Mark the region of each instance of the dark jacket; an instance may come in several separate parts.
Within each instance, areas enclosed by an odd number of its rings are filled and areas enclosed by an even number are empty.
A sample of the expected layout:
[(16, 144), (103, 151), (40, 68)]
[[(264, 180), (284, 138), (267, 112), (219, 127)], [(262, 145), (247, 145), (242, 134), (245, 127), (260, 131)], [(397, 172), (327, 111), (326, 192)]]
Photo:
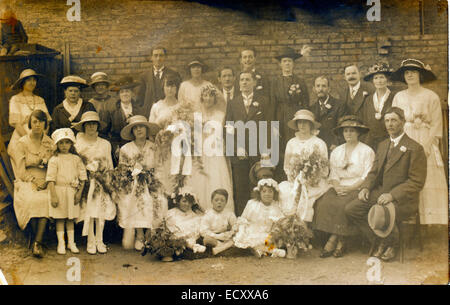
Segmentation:
[(348, 110), (348, 114), (357, 115), (361, 120), (363, 119), (362, 114), (362, 107), (364, 103), (368, 100), (370, 95), (373, 94), (374, 90), (373, 86), (367, 82), (361, 81), (361, 85), (354, 98), (351, 99), (349, 87), (347, 83), (344, 88), (339, 92), (340, 100), (345, 103)]
[[(52, 121), (50, 125), (50, 134), (57, 129), (62, 128), (71, 128), (72, 124), (80, 121), (83, 113), (89, 111), (96, 111), (94, 106), (89, 102), (83, 100), (80, 110), (72, 122), (69, 120), (70, 114), (64, 107), (62, 103), (58, 104), (54, 109), (52, 115)], [(73, 128), (74, 133), (78, 132)]]
[(16, 20), (16, 22), (14, 26), (12, 24), (6, 23), (1, 23), (1, 45), (0, 47), (6, 47), (9, 51), (9, 49), (13, 44), (26, 43), (28, 42), (28, 37), (23, 27), (22, 23), (18, 20)]

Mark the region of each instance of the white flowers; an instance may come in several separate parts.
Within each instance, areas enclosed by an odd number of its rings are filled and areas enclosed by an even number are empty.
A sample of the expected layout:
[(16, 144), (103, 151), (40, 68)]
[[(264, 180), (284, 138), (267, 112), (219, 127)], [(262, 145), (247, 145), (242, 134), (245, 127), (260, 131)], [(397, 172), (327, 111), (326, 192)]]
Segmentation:
[(368, 94), (368, 92), (367, 91), (363, 91), (363, 96), (367, 96)]
[(259, 103), (255, 101), (256, 102), (254, 102), (251, 104), (255, 107), (258, 107), (259, 105)]
[(288, 95), (293, 95), (294, 93), (299, 94), (301, 93), (300, 85), (298, 84), (292, 84), (289, 89), (288, 93), (290, 94)]
[(381, 118), (381, 113), (377, 112), (375, 114), (375, 118), (378, 120), (382, 119)]
[(326, 103), (325, 106), (327, 109), (331, 109), (332, 106), (330, 104)]
[(405, 152), (406, 152), (407, 148), (406, 147), (402, 145), (400, 148), (400, 151)]
[(255, 75), (256, 79), (259, 79), (257, 80), (261, 79), (261, 76), (259, 74), (257, 74)]
[(260, 90), (264, 88), (262, 86), (258, 86), (257, 85), (256, 90)]
[(143, 166), (138, 162), (137, 161), (131, 174), (134, 177), (141, 173), (143, 169)]

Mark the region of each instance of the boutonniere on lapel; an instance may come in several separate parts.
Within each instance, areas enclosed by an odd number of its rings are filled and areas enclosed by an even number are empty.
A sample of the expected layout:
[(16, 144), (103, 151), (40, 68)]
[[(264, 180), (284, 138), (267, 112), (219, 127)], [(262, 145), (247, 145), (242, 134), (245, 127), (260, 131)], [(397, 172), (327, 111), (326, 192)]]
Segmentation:
[(257, 85), (256, 90), (260, 90), (263, 89), (263, 86), (258, 86)]
[(327, 102), (324, 106), (326, 107), (324, 108), (330, 109), (333, 107), (329, 104)]
[(382, 119), (381, 118), (381, 113), (377, 112), (375, 114), (375, 118), (378, 120)]
[(400, 151), (404, 153), (405, 151), (406, 153), (407, 149), (406, 147), (402, 145), (400, 148)]
[(259, 79), (257, 80), (261, 79), (261, 76), (259, 74), (257, 74), (255, 75), (256, 79)]
[(293, 96), (295, 94), (300, 94), (301, 92), (300, 85), (298, 84), (292, 84), (289, 89), (288, 94), (289, 92), (289, 95)]
[(368, 92), (367, 91), (363, 91), (363, 96), (367, 96), (368, 94)]
[(255, 107), (258, 107), (259, 105), (260, 104), (256, 101), (255, 101), (251, 104)]

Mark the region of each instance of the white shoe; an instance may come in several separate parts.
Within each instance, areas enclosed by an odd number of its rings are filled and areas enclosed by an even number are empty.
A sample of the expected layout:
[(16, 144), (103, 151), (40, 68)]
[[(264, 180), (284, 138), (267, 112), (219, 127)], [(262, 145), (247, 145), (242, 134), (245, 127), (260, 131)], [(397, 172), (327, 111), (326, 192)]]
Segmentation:
[(62, 255), (66, 254), (66, 248), (65, 243), (58, 243), (57, 249), (57, 253)]
[(80, 252), (75, 243), (70, 243), (72, 244), (68, 244), (68, 247), (72, 253), (77, 254)]
[(97, 241), (97, 243), (96, 247), (98, 252), (102, 254), (106, 253), (107, 252), (107, 248), (105, 244), (102, 242)]
[(204, 253), (206, 251), (206, 247), (202, 245), (196, 244), (193, 247), (193, 252), (196, 253)]
[(93, 243), (88, 243), (87, 248), (87, 253), (90, 254), (95, 255), (97, 251), (96, 245)]
[(276, 248), (277, 249), (273, 249), (271, 257), (279, 257), (284, 258), (286, 255), (286, 251), (284, 249), (280, 249)]
[(144, 247), (144, 244), (142, 240), (136, 240), (135, 243), (135, 249), (138, 251), (142, 251)]

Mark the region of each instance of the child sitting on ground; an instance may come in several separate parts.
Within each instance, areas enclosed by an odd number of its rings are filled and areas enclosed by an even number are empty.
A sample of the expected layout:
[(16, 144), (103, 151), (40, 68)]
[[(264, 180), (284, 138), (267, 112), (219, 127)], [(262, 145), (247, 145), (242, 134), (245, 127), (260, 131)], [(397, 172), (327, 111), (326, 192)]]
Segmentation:
[(233, 246), (233, 242), (232, 238), (235, 232), (234, 227), (236, 220), (235, 214), (231, 211), (226, 211), (224, 210), (228, 200), (228, 192), (224, 189), (216, 189), (211, 196), (212, 209), (208, 209), (205, 214), (201, 219), (200, 232), (203, 239), (203, 244), (206, 246), (212, 246), (212, 254), (215, 255)]
[(256, 198), (248, 201), (243, 213), (237, 220), (238, 231), (233, 239), (236, 247), (241, 248), (251, 248), (256, 256), (260, 257), (266, 255), (272, 254), (273, 257), (285, 257), (285, 250), (276, 248), (272, 249), (268, 248), (265, 244), (269, 236), (273, 223), (284, 217), (279, 207), (278, 200), (279, 193), (278, 184), (275, 180), (269, 178), (259, 180), (257, 187), (254, 188)]

